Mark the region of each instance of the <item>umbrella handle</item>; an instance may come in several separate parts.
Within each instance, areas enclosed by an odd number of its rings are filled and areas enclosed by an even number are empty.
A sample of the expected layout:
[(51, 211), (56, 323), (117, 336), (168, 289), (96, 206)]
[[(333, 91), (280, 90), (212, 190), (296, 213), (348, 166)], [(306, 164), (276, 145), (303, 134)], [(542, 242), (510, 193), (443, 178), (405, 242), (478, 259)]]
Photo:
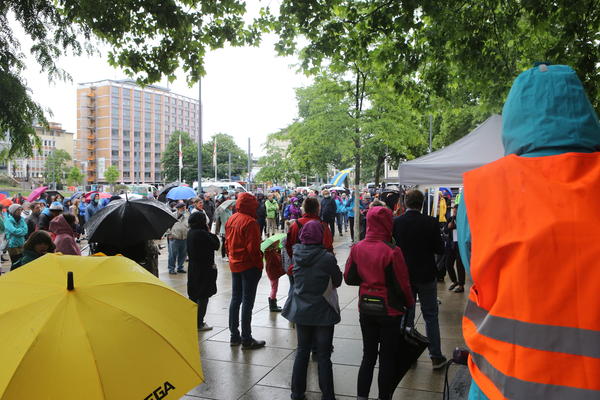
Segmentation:
[(74, 289), (74, 285), (73, 272), (69, 271), (67, 274), (67, 290), (69, 291), (73, 291)]

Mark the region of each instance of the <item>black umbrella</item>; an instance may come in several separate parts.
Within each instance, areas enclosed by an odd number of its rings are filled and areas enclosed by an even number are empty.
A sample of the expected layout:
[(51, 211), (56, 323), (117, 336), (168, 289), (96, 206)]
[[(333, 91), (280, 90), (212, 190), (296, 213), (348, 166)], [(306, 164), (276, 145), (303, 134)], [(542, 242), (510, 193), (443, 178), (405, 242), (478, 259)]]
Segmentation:
[(99, 211), (86, 223), (85, 227), (89, 242), (110, 244), (122, 247), (153, 239), (160, 239), (165, 232), (177, 221), (170, 210), (165, 204), (153, 199), (142, 198), (137, 200), (130, 200), (124, 199), (112, 201), (105, 207)]
[(164, 188), (159, 192), (158, 193), (157, 197), (159, 201), (163, 202), (163, 203), (167, 201), (166, 196), (170, 190), (181, 185), (181, 183), (176, 181), (168, 184), (164, 186)]

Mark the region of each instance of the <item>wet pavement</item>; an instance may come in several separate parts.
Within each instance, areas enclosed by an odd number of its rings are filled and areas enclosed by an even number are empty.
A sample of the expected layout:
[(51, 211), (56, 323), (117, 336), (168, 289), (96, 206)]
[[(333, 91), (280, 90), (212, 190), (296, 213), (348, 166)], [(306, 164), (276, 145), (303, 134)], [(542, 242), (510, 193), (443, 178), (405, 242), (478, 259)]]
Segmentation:
[[(240, 347), (229, 347), (228, 310), (231, 292), (231, 276), (227, 265), (218, 254), (216, 258), (219, 270), (218, 283), (218, 293), (210, 299), (206, 321), (214, 330), (199, 333), (202, 364), (206, 382), (189, 392), (183, 400), (213, 399), (234, 400), (279, 400), (289, 399), (292, 368), (295, 356), (296, 338), (293, 326), (278, 313), (271, 313), (268, 309), (269, 281), (264, 273), (258, 287), (252, 322), (254, 338), (266, 341), (266, 348), (243, 352)], [(341, 322), (334, 328), (334, 351), (332, 356), (335, 391), (338, 400), (355, 399), (357, 377), (362, 355), (362, 341), (358, 310), (358, 288), (343, 284), (338, 290), (341, 312)], [(433, 372), (427, 350), (404, 378), (395, 392), (393, 399), (420, 400), (441, 399), (444, 383), (445, 369)], [(461, 320), (468, 293), (457, 294), (447, 290), (448, 283), (439, 283), (438, 288), (441, 303), (439, 316), (443, 353), (450, 358), (455, 347), (464, 345), (461, 330)], [(186, 275), (169, 275), (166, 266), (166, 248), (160, 258), (160, 278), (185, 295)], [(342, 270), (349, 253), (350, 237), (346, 235), (342, 237), (336, 236), (334, 244), (338, 264)], [(316, 363), (311, 362), (308, 373), (307, 400), (320, 399)], [(287, 296), (289, 285), (287, 278), (281, 277), (278, 292), (278, 304), (283, 307)], [(418, 312), (417, 328), (421, 333), (425, 332), (424, 320)], [(377, 398), (377, 378), (372, 383), (370, 398)], [(450, 369), (451, 378), (456, 367)]]
[[(219, 292), (209, 300), (206, 322), (215, 328), (211, 331), (199, 332), (200, 349), (205, 382), (188, 393), (182, 400), (216, 399), (221, 400), (282, 400), (290, 398), (290, 385), (296, 345), (296, 336), (293, 326), (278, 313), (271, 313), (268, 309), (269, 281), (264, 273), (259, 283), (252, 321), (253, 337), (266, 341), (266, 347), (251, 351), (229, 346), (228, 310), (231, 293), (231, 275), (227, 263), (223, 262), (219, 253), (215, 257), (219, 271), (217, 286)], [(334, 351), (332, 356), (335, 391), (337, 400), (355, 399), (357, 377), (362, 355), (362, 344), (358, 310), (358, 288), (346, 286), (343, 282), (338, 290), (341, 312), (341, 322), (334, 328)], [(445, 369), (434, 372), (426, 350), (417, 363), (402, 380), (392, 399), (419, 400), (442, 399)], [(461, 318), (466, 302), (468, 292), (457, 294), (447, 290), (448, 283), (439, 283), (438, 296), (441, 301), (439, 317), (443, 352), (449, 359), (455, 346), (464, 346), (461, 331)], [(161, 279), (187, 297), (186, 292), (187, 274), (168, 275), (167, 267), (167, 249), (164, 248), (159, 259)], [(316, 363), (311, 362), (309, 366), (306, 399), (311, 400), (320, 399)], [(336, 257), (342, 270), (349, 252), (350, 238), (346, 235), (342, 237), (336, 236), (334, 243)], [(282, 308), (287, 296), (289, 285), (287, 278), (281, 277), (278, 292), (278, 303)], [(377, 399), (377, 371), (375, 373), (369, 398)], [(425, 324), (417, 309), (417, 328), (421, 333), (425, 333)], [(10, 266), (4, 261), (1, 268), (6, 271)], [(450, 380), (454, 374), (453, 366), (450, 370)]]

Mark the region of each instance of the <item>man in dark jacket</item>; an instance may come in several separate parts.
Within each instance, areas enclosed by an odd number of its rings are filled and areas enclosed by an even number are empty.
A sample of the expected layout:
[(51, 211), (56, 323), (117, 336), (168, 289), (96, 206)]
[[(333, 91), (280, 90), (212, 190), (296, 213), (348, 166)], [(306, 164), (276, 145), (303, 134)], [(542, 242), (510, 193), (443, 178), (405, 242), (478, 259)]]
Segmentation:
[(257, 217), (257, 221), (259, 225), (260, 229), (261, 236), (265, 232), (267, 213), (266, 211), (264, 195), (262, 193), (258, 193), (256, 196), (258, 202)]
[(39, 217), (38, 222), (38, 229), (41, 230), (49, 231), (49, 225), (52, 220), (63, 212), (63, 205), (59, 202), (52, 202), (49, 208), (44, 209)]
[(215, 209), (215, 205), (210, 193), (205, 193), (204, 196), (204, 210), (209, 220), (208, 221), (208, 230), (211, 231), (211, 228), (213, 221)]
[(323, 221), (328, 224), (333, 238), (335, 235), (335, 222), (337, 211), (337, 206), (335, 200), (331, 196), (329, 190), (325, 189), (322, 192), (323, 199), (321, 201), (321, 209), (320, 216)]
[[(442, 368), (446, 363), (446, 358), (442, 355), (441, 350), (438, 316), (436, 270), (435, 254), (443, 254), (444, 246), (439, 229), (439, 224), (435, 218), (424, 215), (420, 212), (424, 199), (423, 193), (418, 190), (412, 190), (406, 193), (405, 202), (407, 209), (404, 214), (394, 219), (393, 236), (396, 243), (402, 250), (409, 272), (413, 295), (419, 297), (422, 311), (426, 324), (427, 336), (430, 340), (429, 351), (434, 369)], [(414, 325), (415, 307), (413, 307), (407, 312), (408, 326)]]

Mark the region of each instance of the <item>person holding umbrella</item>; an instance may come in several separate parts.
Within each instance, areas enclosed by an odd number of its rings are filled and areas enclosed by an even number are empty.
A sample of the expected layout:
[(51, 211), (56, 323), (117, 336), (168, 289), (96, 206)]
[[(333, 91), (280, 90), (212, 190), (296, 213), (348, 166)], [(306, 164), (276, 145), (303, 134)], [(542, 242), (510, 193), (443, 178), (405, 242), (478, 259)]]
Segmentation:
[(188, 273), (189, 271), (187, 286), (188, 298), (198, 304), (197, 327), (199, 331), (206, 331), (214, 329), (204, 321), (206, 313), (209, 298), (217, 292), (216, 280), (217, 276), (217, 270), (214, 260), (214, 253), (219, 247), (219, 240), (217, 236), (209, 232), (206, 220), (200, 213), (194, 213), (188, 218), (189, 228), (186, 239), (187, 247), (187, 254), (189, 258)]
[(186, 273), (183, 266), (186, 256), (186, 242), (188, 231), (188, 222), (189, 214), (186, 210), (185, 202), (180, 202), (175, 205), (176, 210), (173, 216), (178, 220), (175, 223), (167, 233), (168, 247), (169, 254), (168, 261), (168, 268), (169, 274)]

